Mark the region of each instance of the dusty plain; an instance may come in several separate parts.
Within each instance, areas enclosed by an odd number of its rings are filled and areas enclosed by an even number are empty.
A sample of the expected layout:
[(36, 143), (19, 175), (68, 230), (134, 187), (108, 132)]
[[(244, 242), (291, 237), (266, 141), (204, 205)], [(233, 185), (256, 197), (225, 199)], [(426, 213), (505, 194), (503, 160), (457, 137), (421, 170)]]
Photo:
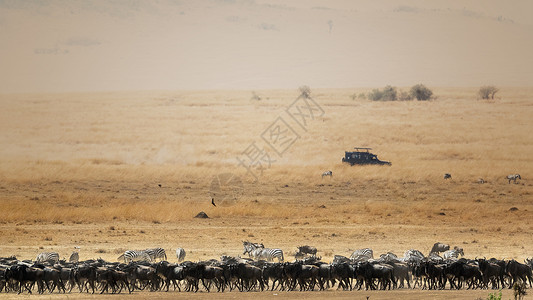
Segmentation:
[[(522, 260), (533, 255), (533, 157), (533, 88), (501, 88), (494, 100), (477, 100), (477, 88), (433, 88), (436, 99), (429, 101), (374, 102), (354, 96), (372, 89), (313, 89), (311, 96), (320, 108), (306, 118), (302, 127), (290, 115), (299, 90), (215, 91), (170, 91), (62, 94), (20, 94), (0, 95), (0, 257), (16, 255), (20, 259), (33, 259), (41, 251), (56, 251), (66, 259), (75, 246), (81, 246), (80, 259), (99, 258), (115, 261), (124, 250), (163, 246), (173, 262), (176, 247), (186, 248), (188, 260), (203, 260), (228, 255), (242, 255), (242, 240), (248, 240), (283, 249), (287, 260), (292, 260), (297, 246), (307, 244), (316, 246), (323, 260), (330, 261), (335, 254), (348, 256), (355, 249), (371, 247), (376, 255), (391, 251), (401, 256), (408, 249), (418, 249), (427, 254), (434, 242), (442, 242), (463, 247), (467, 258), (480, 256)], [(254, 293), (254, 298), (273, 298), (277, 296), (296, 298), (414, 298), (437, 299), (486, 297), (490, 291), (441, 291), (400, 290), (383, 292), (318, 292), (298, 293), (272, 292)], [(351, 166), (340, 163), (345, 152), (356, 146), (369, 147), (382, 159), (392, 162), (392, 166)], [(241, 298), (251, 297), (248, 293), (202, 294), (136, 292), (132, 297)], [(236, 158), (244, 159), (256, 145), (262, 152), (250, 175)], [(235, 186), (219, 185), (222, 190), (213, 190), (213, 180), (221, 174), (231, 174), (243, 183)], [(45, 295), (54, 298), (93, 298), (89, 295), (73, 293), (69, 295)], [(505, 176), (519, 173), (523, 179), (509, 184)], [(200, 210), (209, 215), (208, 219), (193, 218)], [(333, 177), (320, 177), (325, 170), (333, 171)], [(452, 180), (443, 180), (443, 173), (452, 173)], [(280, 156), (269, 144), (284, 150)], [(210, 204), (214, 193), (217, 206)], [(2, 294), (14, 298), (28, 297)]]

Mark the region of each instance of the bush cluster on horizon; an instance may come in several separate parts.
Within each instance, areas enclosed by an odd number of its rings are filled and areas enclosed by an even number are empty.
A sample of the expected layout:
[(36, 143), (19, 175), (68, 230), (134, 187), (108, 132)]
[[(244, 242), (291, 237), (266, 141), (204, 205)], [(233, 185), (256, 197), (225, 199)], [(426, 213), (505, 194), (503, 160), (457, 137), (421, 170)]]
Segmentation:
[(494, 99), (494, 95), (500, 90), (493, 85), (486, 85), (488, 86), (484, 86), (480, 87), (478, 94), (483, 99)]
[(404, 101), (416, 99), (422, 101), (430, 100), (433, 94), (431, 90), (422, 84), (417, 84), (412, 87), (408, 92), (402, 90), (398, 91), (397, 88), (389, 85), (386, 86), (382, 89), (374, 89), (367, 95), (368, 99), (375, 101), (395, 101), (397, 100)]

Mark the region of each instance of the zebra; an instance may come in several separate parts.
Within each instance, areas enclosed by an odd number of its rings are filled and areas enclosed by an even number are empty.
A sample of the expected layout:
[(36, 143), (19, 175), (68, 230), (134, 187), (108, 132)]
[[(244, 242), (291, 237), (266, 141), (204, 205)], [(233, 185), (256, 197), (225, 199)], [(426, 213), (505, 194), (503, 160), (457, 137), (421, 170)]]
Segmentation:
[(434, 244), (430, 252), (430, 254), (433, 253), (437, 253), (444, 252), (450, 249), (450, 247), (449, 245), (437, 242), (437, 243)]
[(167, 256), (165, 250), (162, 248), (150, 248), (150, 249), (143, 250), (150, 256), (151, 260), (155, 262), (158, 258), (162, 260), (167, 260)]
[(258, 248), (254, 251), (254, 255), (257, 260), (264, 260), (269, 261), (269, 262), (274, 260), (274, 258), (277, 258), (279, 262), (283, 262), (284, 261), (284, 257), (283, 252), (281, 249), (277, 248)]
[(323, 177), (328, 176), (332, 177), (332, 171), (330, 170), (322, 173), (322, 178), (325, 178)]
[(185, 258), (186, 254), (185, 250), (182, 248), (177, 248), (176, 251), (176, 256), (178, 260), (178, 262), (182, 262)]
[(405, 251), (403, 261), (408, 263), (410, 262), (414, 262), (418, 263), (422, 261), (425, 257), (419, 250), (413, 249), (412, 249)]
[(39, 253), (36, 258), (36, 262), (39, 263), (45, 262), (58, 263), (59, 261), (59, 254), (56, 252), (41, 252), (43, 253)]
[(444, 179), (447, 180), (448, 179), (452, 179), (452, 177), (450, 173), (445, 173), (444, 175)]
[(79, 253), (75, 251), (73, 252), (72, 253), (69, 258), (69, 262), (72, 263), (78, 263), (79, 261)]
[(351, 254), (350, 259), (350, 260), (354, 261), (358, 261), (363, 260), (373, 259), (373, 250), (369, 248), (363, 248), (365, 249), (360, 249), (356, 250)]
[(509, 185), (512, 180), (515, 184), (517, 179), (521, 179), (521, 176), (518, 174), (511, 174), (506, 177), (508, 180)]
[(79, 251), (80, 247), (78, 246), (74, 246), (75, 250), (72, 253), (69, 259), (69, 262), (74, 263), (78, 263), (79, 261)]
[(448, 250), (443, 253), (443, 257), (445, 260), (456, 259), (457, 259), (459, 255), (464, 256), (464, 252), (463, 249), (456, 246), (455, 245), (454, 249)]
[(121, 255), (117, 258), (119, 260), (124, 259), (125, 263), (128, 263), (136, 261), (143, 261), (152, 262), (150, 255), (143, 250), (127, 250)]
[(400, 260), (397, 255), (391, 252), (387, 252), (386, 254), (381, 254), (379, 260), (381, 262), (389, 263), (390, 262), (400, 262)]
[(251, 257), (257, 260), (262, 260), (273, 261), (274, 258), (276, 258), (280, 261), (284, 261), (284, 257), (282, 249), (275, 248), (271, 249), (272, 248), (264, 248), (263, 244), (252, 243), (243, 241), (244, 250), (243, 254), (248, 253), (250, 257)]
[(257, 249), (260, 248), (264, 248), (264, 246), (263, 244), (253, 243), (247, 241), (243, 241), (243, 246), (244, 250), (243, 251), (243, 255), (246, 254), (247, 254), (251, 257), (253, 256), (253, 252)]

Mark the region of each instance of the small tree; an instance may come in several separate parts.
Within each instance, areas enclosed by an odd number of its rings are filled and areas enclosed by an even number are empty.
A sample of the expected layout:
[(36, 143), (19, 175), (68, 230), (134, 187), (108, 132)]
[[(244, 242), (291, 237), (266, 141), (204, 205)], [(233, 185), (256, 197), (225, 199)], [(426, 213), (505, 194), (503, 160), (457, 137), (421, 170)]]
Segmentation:
[(402, 92), (401, 90), (398, 96), (398, 99), (402, 101), (412, 100), (413, 99), (410, 93), (407, 92), (402, 90)]
[(527, 285), (523, 282), (515, 282), (513, 286), (514, 295), (514, 299), (517, 300), (521, 300), (527, 294), (526, 289), (527, 291)]
[(393, 101), (397, 100), (397, 91), (396, 87), (393, 87), (389, 85), (388, 85), (384, 88), (383, 93), (383, 95), (382, 100), (387, 101)]
[(383, 90), (378, 89), (374, 89), (368, 94), (368, 98), (375, 101), (393, 101), (397, 100), (397, 91), (396, 87), (395, 87), (388, 85), (386, 86), (385, 86)]
[(251, 99), (253, 100), (260, 101), (261, 99), (261, 97), (254, 91), (252, 91), (252, 95)]
[(374, 101), (378, 101), (381, 100), (383, 96), (383, 92), (379, 89), (374, 89), (368, 94), (367, 98)]
[(421, 100), (426, 101), (424, 100), (429, 100), (433, 94), (433, 92), (428, 88), (422, 84), (417, 84), (411, 88), (410, 93), (413, 98), (415, 98), (420, 101)]
[(299, 87), (300, 93), (301, 93), (299, 97), (306, 99), (312, 98), (310, 96), (311, 92), (310, 87), (306, 85), (304, 85)]
[(482, 86), (479, 90), (479, 96), (483, 99), (494, 99), (494, 95), (499, 91), (499, 89), (492, 85), (487, 85), (489, 86)]

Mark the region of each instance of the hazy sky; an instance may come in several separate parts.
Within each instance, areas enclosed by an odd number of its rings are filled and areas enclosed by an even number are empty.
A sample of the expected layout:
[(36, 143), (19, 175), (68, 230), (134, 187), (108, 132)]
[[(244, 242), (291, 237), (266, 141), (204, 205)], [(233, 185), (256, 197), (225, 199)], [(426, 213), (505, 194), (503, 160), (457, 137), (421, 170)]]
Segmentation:
[(105, 1), (48, 0), (0, 0), (0, 93), (119, 90), (234, 89), (295, 88), (304, 84), (314, 87), (380, 87), (386, 85), (407, 86), (421, 82), (431, 86), (476, 86), (487, 84), (522, 86), (533, 86), (533, 1), (307, 1), (242, 0), (180, 1), (111, 0)]

